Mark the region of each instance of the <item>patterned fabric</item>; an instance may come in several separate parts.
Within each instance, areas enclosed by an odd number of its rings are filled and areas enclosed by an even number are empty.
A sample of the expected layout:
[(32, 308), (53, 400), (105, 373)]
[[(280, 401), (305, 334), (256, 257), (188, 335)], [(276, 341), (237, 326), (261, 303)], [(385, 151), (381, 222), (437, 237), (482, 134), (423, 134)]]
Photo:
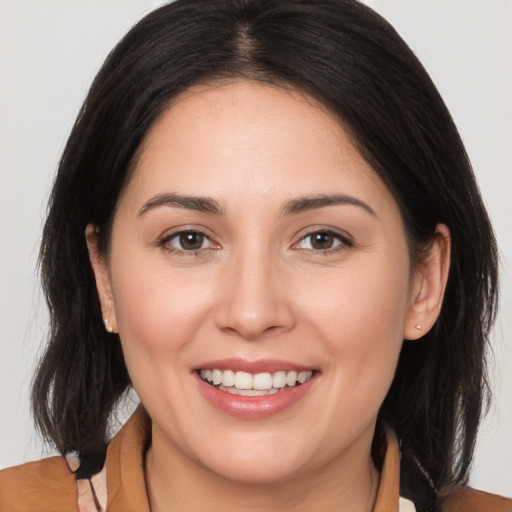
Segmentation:
[[(107, 469), (105, 463), (101, 471), (88, 478), (81, 478), (76, 480), (78, 493), (78, 506), (79, 512), (105, 512), (107, 505)], [(66, 462), (71, 472), (76, 473), (81, 465), (80, 458), (76, 452), (72, 452), (66, 455)]]
[(400, 497), (399, 500), (399, 512), (416, 512), (416, 508), (413, 502), (412, 501), (402, 497)]

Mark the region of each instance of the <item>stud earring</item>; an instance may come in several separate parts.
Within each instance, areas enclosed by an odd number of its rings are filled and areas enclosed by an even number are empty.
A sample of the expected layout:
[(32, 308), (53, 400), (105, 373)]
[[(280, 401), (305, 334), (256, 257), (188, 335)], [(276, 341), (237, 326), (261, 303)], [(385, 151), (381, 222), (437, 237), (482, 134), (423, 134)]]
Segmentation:
[(110, 333), (114, 332), (113, 331), (112, 325), (111, 327), (108, 317), (104, 319), (105, 329)]
[(416, 326), (415, 324), (415, 329), (420, 330), (422, 329), (421, 325), (417, 324)]

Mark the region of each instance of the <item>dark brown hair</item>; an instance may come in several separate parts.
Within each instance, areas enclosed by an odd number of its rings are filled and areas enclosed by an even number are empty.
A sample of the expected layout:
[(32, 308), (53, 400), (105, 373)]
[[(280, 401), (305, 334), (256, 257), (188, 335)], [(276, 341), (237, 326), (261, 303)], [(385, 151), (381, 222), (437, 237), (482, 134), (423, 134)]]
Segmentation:
[(393, 193), (403, 215), (413, 261), (432, 237), (437, 222), (446, 223), (452, 234), (451, 268), (443, 308), (435, 327), (418, 342), (405, 341), (393, 383), (380, 411), (374, 445), (374, 458), (378, 466), (384, 425), (389, 425), (401, 439), (404, 466), (410, 468), (409, 477), (427, 480), (436, 490), (467, 480), (476, 434), (486, 396), (485, 350), (497, 300), (497, 251), (493, 233), (459, 134), (438, 92), (421, 64), (392, 27), (376, 13), (354, 0), (178, 0), (152, 12), (131, 29), (106, 60), (93, 83), (66, 146), (50, 200), (41, 251), (42, 280), (51, 315), (51, 333), (33, 385), (33, 411), (42, 434), (62, 452), (77, 450), (84, 454), (102, 451), (108, 439), (107, 424), (113, 408), (130, 384), (120, 345), (105, 332), (84, 236), (85, 225), (92, 222), (101, 228), (100, 247), (107, 250), (111, 222), (120, 192), (129, 178), (135, 153), (148, 130), (172, 98), (191, 85), (212, 79), (244, 78), (295, 87), (317, 98), (341, 120), (363, 155)]

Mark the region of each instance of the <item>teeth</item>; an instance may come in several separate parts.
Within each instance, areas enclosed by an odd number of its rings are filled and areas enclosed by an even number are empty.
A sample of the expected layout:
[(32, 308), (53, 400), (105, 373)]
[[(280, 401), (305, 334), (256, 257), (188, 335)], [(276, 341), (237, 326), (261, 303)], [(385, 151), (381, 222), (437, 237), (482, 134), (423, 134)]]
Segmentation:
[(269, 390), (260, 390), (252, 389), (242, 390), (238, 389), (235, 387), (225, 387), (223, 385), (219, 386), (219, 390), (225, 391), (231, 394), (247, 396), (263, 396), (269, 394)]
[(279, 389), (280, 389), (286, 386), (286, 373), (283, 371), (279, 371), (275, 373), (274, 373), (272, 377), (272, 387)]
[(299, 373), (298, 374), (297, 379), (299, 383), (303, 384), (304, 383), (311, 378), (312, 372), (308, 371), (303, 371)]
[(214, 385), (218, 385), (222, 383), (223, 379), (223, 372), (217, 369), (214, 369), (212, 372), (212, 381)]
[(293, 387), (304, 383), (312, 377), (313, 371), (304, 371), (300, 372), (292, 371), (287, 372), (283, 371), (278, 371), (272, 374), (268, 372), (253, 374), (240, 371), (235, 373), (231, 370), (209, 369), (198, 372), (202, 379), (224, 391), (234, 394), (246, 396), (258, 396), (276, 393), (286, 387)]
[(289, 386), (294, 386), (296, 381), (297, 381), (297, 372), (293, 371), (289, 372), (288, 372), (286, 376), (286, 384)]
[(234, 387), (235, 387), (240, 390), (248, 390), (253, 388), (252, 383), (253, 379), (251, 374), (250, 373), (242, 372), (236, 372), (235, 377)]
[(225, 370), (223, 373), (222, 381), (222, 385), (226, 387), (233, 387), (235, 382), (235, 374), (233, 371), (229, 370)]
[(267, 390), (271, 388), (273, 383), (273, 376), (269, 373), (260, 373), (252, 376), (252, 388), (256, 390)]

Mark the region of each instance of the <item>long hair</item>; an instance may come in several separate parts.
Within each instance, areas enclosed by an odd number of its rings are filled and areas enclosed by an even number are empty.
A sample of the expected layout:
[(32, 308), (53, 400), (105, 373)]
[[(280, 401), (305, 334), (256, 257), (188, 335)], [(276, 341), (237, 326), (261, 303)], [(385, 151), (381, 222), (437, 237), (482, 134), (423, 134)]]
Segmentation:
[(404, 341), (394, 380), (379, 413), (373, 453), (378, 466), (384, 425), (391, 427), (401, 439), (404, 465), (417, 469), (437, 490), (467, 480), (478, 426), (487, 395), (485, 353), (497, 299), (497, 251), (494, 236), (461, 139), (447, 109), (426, 71), (393, 28), (380, 16), (355, 0), (178, 0), (155, 10), (134, 26), (110, 54), (93, 82), (64, 151), (50, 200), (40, 255), (42, 280), (51, 316), (50, 339), (34, 380), (32, 401), (35, 420), (43, 435), (63, 453), (74, 449), (86, 454), (103, 450), (108, 439), (107, 425), (113, 408), (130, 384), (119, 341), (105, 332), (84, 236), (85, 226), (91, 222), (100, 227), (100, 250), (107, 252), (112, 221), (118, 197), (133, 171), (136, 152), (152, 124), (175, 96), (190, 86), (210, 80), (242, 78), (295, 87), (320, 101), (339, 119), (361, 153), (394, 195), (404, 220), (412, 263), (418, 262), (439, 221), (451, 230), (452, 249), (451, 268), (442, 311), (433, 329), (418, 342)]

